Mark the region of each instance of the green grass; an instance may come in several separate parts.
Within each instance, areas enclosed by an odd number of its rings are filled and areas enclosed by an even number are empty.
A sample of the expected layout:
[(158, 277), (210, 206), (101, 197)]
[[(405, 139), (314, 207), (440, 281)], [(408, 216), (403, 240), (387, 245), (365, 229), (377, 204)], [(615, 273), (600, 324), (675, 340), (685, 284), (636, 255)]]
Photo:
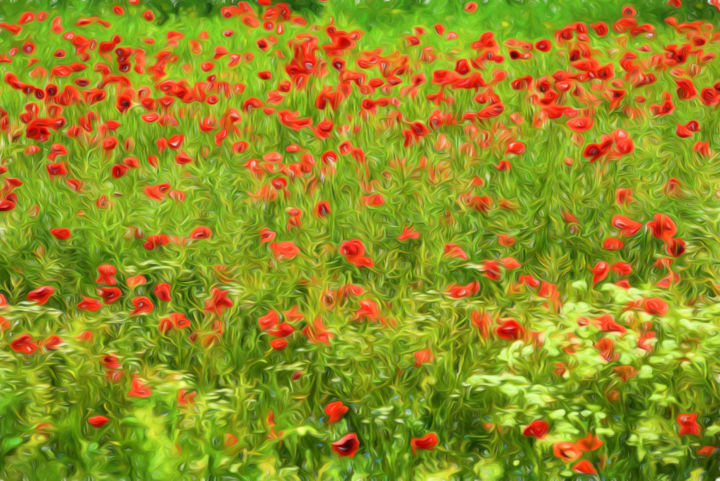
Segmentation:
[[(592, 479), (553, 454), (554, 443), (575, 442), (593, 432), (604, 444), (584, 456), (605, 480), (714, 480), (720, 473), (718, 454), (699, 456), (701, 446), (718, 446), (720, 319), (720, 174), (717, 107), (678, 98), (674, 78), (691, 78), (698, 91), (713, 87), (720, 77), (717, 59), (699, 66), (695, 75), (646, 67), (658, 77), (654, 84), (635, 88), (626, 81), (627, 96), (615, 110), (603, 96), (610, 83), (597, 80), (577, 84), (598, 98), (591, 107), (580, 96), (562, 95), (561, 103), (593, 116), (594, 124), (576, 143), (564, 117), (532, 126), (541, 106), (529, 100), (536, 91), (514, 90), (509, 82), (527, 74), (535, 78), (571, 70), (567, 47), (555, 44), (555, 31), (574, 21), (615, 23), (625, 2), (488, 2), (471, 15), (457, 2), (338, 2), (298, 4), (307, 26), (284, 22), (285, 31), (267, 54), (255, 44), (269, 32), (245, 27), (238, 19), (222, 19), (216, 2), (147, 2), (116, 17), (105, 2), (0, 4), (0, 20), (13, 24), (24, 10), (48, 10), (49, 20), (26, 24), (16, 36), (0, 30), (0, 56), (30, 40), (37, 45), (33, 55), (18, 54), (0, 68), (28, 84), (66, 86), (84, 76), (94, 88), (102, 79), (98, 61), (118, 74), (115, 58), (91, 50), (86, 70), (64, 78), (33, 77), (33, 70), (80, 62), (70, 42), (51, 32), (51, 18), (61, 15), (65, 29), (102, 42), (120, 34), (121, 46), (145, 49), (146, 69), (165, 48), (177, 56), (163, 80), (202, 82), (210, 75), (199, 68), (218, 45), (255, 59), (228, 68), (228, 55), (215, 62), (216, 80), (244, 84), (244, 92), (220, 97), (215, 105), (176, 101), (169, 111), (179, 120), (176, 128), (140, 120), (147, 111), (136, 99), (124, 115), (114, 107), (120, 91), (109, 84), (106, 99), (92, 106), (80, 101), (62, 109), (67, 124), (43, 143), (28, 138), (20, 116), (30, 101), (48, 118), (48, 105), (2, 83), (0, 102), (10, 122), (0, 137), (0, 157), (9, 177), (21, 179), (15, 209), (0, 213), (0, 290), (9, 304), (0, 311), (8, 326), (0, 332), (0, 478), (9, 480), (450, 479), (507, 480)], [(286, 74), (293, 51), (287, 41), (308, 32), (329, 43), (324, 30), (331, 18), (340, 30), (365, 32), (345, 57), (349, 69), (380, 78), (378, 69), (361, 70), (355, 62), (371, 49), (407, 55), (408, 70), (391, 92), (362, 93), (355, 83), (337, 109), (314, 106), (324, 86), (338, 87), (341, 78), (320, 49), (327, 73), (291, 90), (275, 108), (336, 125), (329, 139), (318, 138), (311, 129), (292, 130), (261, 110), (241, 111), (247, 98), (266, 100)], [(716, 23), (719, 14), (711, 5), (687, 3), (677, 10), (660, 2), (638, 9), (638, 23), (654, 24), (656, 38), (614, 33), (588, 40), (599, 65), (613, 64), (616, 78), (622, 78), (621, 57), (629, 49), (643, 60), (689, 40), (664, 22), (665, 16)], [(463, 114), (480, 110), (475, 91), (444, 89), (454, 103), (435, 105), (425, 97), (438, 91), (432, 73), (478, 55), (470, 46), (486, 31), (494, 31), (505, 62), (478, 70), (487, 82), (501, 69), (508, 78), (491, 88), (506, 107), (498, 118), (462, 122)], [(680, 281), (664, 289), (656, 284), (670, 272), (653, 264), (668, 253), (646, 225), (659, 212), (672, 218), (687, 250), (671, 264)], [(257, 320), (272, 310), (282, 313), (295, 306), (302, 315), (284, 350), (274, 350)], [(583, 148), (620, 128), (634, 141), (634, 152), (617, 160), (588, 162)], [(115, 266), (122, 298), (93, 313), (76, 308), (83, 296), (98, 299), (97, 268), (105, 263)], [(316, 163), (306, 175), (253, 174), (245, 163), (279, 151), (287, 169), (309, 152)], [(242, 118), (221, 145), (199, 127), (200, 119), (239, 109)], [(401, 131), (416, 121), (426, 123), (436, 108), (459, 119), (435, 130), (407, 148)], [(80, 193), (46, 172), (47, 156), (55, 142), (66, 147), (67, 178), (83, 181)], [(622, 214), (644, 225), (618, 252), (602, 249), (605, 238), (621, 236), (611, 221)], [(514, 62), (504, 40), (554, 40), (552, 51)], [(26, 355), (12, 349), (9, 343), (25, 332), (40, 342), (56, 334), (64, 343)], [(338, 253), (341, 243), (361, 239), (374, 266), (357, 268)], [(275, 242), (292, 241), (301, 252), (293, 259), (277, 259), (259, 234), (264, 227), (278, 233)], [(182, 133), (191, 163), (178, 165), (170, 148), (159, 154), (156, 140)], [(508, 341), (496, 335), (497, 319), (515, 318), (529, 335), (527, 340)], [(320, 158), (347, 140), (364, 152), (364, 162), (340, 153), (334, 172)], [(510, 257), (522, 264), (494, 281), (484, 274), (484, 262)], [(329, 445), (353, 431), (361, 442), (354, 458), (337, 457)], [(559, 309), (539, 290), (517, 285), (523, 274), (557, 286)], [(611, 273), (595, 286), (590, 266), (630, 262), (632, 274)], [(164, 183), (185, 194), (185, 201), (149, 198), (143, 188)], [(72, 139), (67, 131), (91, 110), (100, 118), (93, 131)], [(329, 343), (311, 342), (302, 330), (318, 318), (332, 335)], [(655, 315), (628, 304), (656, 296), (668, 304), (667, 314)], [(680, 436), (677, 416), (697, 412), (700, 434)], [(624, 334), (603, 332), (590, 320), (607, 313), (628, 330)], [(157, 325), (172, 313), (184, 313), (191, 326), (162, 333)], [(209, 312), (206, 304), (217, 287), (234, 303), (220, 314)], [(671, 92), (676, 109), (669, 116), (652, 116), (648, 106), (661, 103), (662, 92)], [(146, 85), (158, 99), (157, 79), (133, 71), (126, 75), (134, 89)], [(382, 321), (353, 320), (365, 300), (376, 301)], [(400, 100), (362, 118), (362, 100), (383, 97)], [(338, 423), (328, 424), (324, 407), (339, 400), (350, 408)], [(436, 448), (412, 453), (411, 440), (432, 432), (439, 438)], [(478, 281), (477, 293), (457, 300), (447, 295), (448, 287)], [(524, 427), (537, 418), (550, 424), (544, 439), (523, 436)], [(26, 300), (29, 291), (49, 285), (56, 290), (44, 306)], [(124, 377), (113, 383), (102, 358), (116, 355)], [(490, 197), (492, 205), (485, 213), (464, 202), (465, 194)], [(128, 397), (133, 374), (151, 389), (150, 397)], [(131, 155), (141, 165), (114, 179), (111, 169)], [(492, 323), (488, 338), (472, 322), (473, 312), (488, 313)], [(132, 315), (137, 296), (147, 296), (155, 304), (152, 313)], [(414, 98), (400, 90), (421, 72), (427, 79)], [(155, 233), (178, 238), (150, 251), (143, 244)], [(605, 360), (595, 344), (612, 338), (617, 359)], [(675, 124), (699, 121), (692, 138), (678, 138)], [(73, 26), (78, 17), (97, 15), (113, 25)], [(171, 284), (171, 302), (160, 301), (152, 290), (158, 282)], [(449, 242), (463, 248), (468, 260), (443, 255)], [(199, 225), (211, 228), (210, 239), (186, 240)], [(115, 132), (99, 135), (97, 125), (112, 119), (121, 124)], [(618, 188), (632, 188), (634, 203), (615, 202)], [(415, 26), (425, 27), (421, 46), (407, 46)], [(430, 348), (433, 361), (416, 367), (414, 353)], [(329, 201), (332, 213), (319, 219), (313, 212), (319, 201)], [(364, 291), (342, 300), (337, 291), (351, 283)], [(109, 135), (119, 138), (119, 147), (107, 154), (100, 144)], [(511, 139), (525, 143), (523, 154), (504, 154)], [(436, 22), (459, 35), (452, 41), (434, 33)], [(49, 234), (52, 228), (70, 228), (72, 237), (62, 241)], [(300, 227), (289, 229), (290, 209), (302, 210)], [(187, 407), (177, 403), (180, 389), (197, 394)], [(170, 30), (185, 34), (176, 47), (165, 47)], [(648, 351), (637, 346), (647, 330), (656, 333)], [(702, 157), (692, 146), (706, 140), (714, 153)], [(397, 240), (407, 225), (419, 233), (419, 239)], [(664, 192), (670, 177), (680, 182), (677, 197)], [(379, 192), (383, 205), (367, 206), (362, 197)], [(188, 44), (207, 31), (199, 56)], [(430, 45), (438, 59), (423, 63), (422, 49)], [(255, 198), (263, 188), (278, 193), (274, 201)], [(286, 179), (286, 194), (271, 187), (271, 179)], [(88, 418), (101, 414), (110, 421), (98, 429)], [(623, 381), (619, 366), (631, 366), (636, 375)], [(130, 287), (126, 279), (140, 274), (148, 283)], [(141, 19), (147, 7), (157, 12), (154, 23)], [(408, 124), (388, 124), (396, 110)], [(249, 143), (245, 153), (232, 152), (237, 141)], [(513, 236), (513, 246), (500, 245), (499, 235)], [(720, 54), (716, 40), (700, 48)], [(66, 59), (51, 56), (58, 47), (68, 50)], [(501, 160), (511, 161), (509, 172), (495, 168)], [(273, 72), (270, 82), (257, 77), (259, 71)], [(290, 143), (302, 146), (300, 153), (285, 152)], [(148, 164), (151, 154), (161, 159), (158, 168)], [(96, 204), (102, 195), (111, 202), (105, 209)], [(576, 216), (577, 222), (563, 221), (563, 211)], [(26, 154), (28, 145), (38, 145), (40, 153)], [(623, 278), (633, 287), (626, 289), (614, 284)], [(90, 341), (77, 338), (87, 330), (94, 335)], [(542, 343), (533, 342), (531, 332), (541, 333)]]

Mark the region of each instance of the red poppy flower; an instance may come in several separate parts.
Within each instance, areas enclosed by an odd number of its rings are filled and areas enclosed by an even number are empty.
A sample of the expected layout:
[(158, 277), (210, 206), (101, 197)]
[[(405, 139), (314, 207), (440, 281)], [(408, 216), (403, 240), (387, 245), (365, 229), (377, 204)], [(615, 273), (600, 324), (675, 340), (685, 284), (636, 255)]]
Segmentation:
[(506, 340), (510, 340), (514, 341), (519, 339), (523, 337), (524, 333), (524, 329), (516, 320), (512, 319), (506, 319), (500, 326), (496, 327), (496, 332), (499, 337)]
[(279, 320), (279, 315), (277, 311), (271, 310), (266, 314), (258, 319), (258, 323), (261, 330), (266, 330), (274, 327), (278, 324)]
[(479, 212), (485, 213), (489, 211), (493, 205), (493, 201), (491, 197), (487, 196), (482, 196), (465, 194), (461, 194), (460, 198), (465, 204)]
[(186, 317), (184, 313), (173, 313), (169, 316), (160, 319), (158, 327), (161, 333), (165, 333), (173, 329), (182, 329), (190, 326), (190, 321)]
[(478, 328), (484, 338), (487, 338), (489, 334), (489, 327), (492, 321), (490, 316), (488, 312), (475, 311), (471, 311), (471, 320), (472, 324)]
[(465, 285), (449, 284), (446, 290), (448, 296), (452, 298), (457, 299), (474, 295), (479, 291), (479, 285), (478, 280)]
[(434, 356), (430, 348), (418, 351), (414, 353), (416, 359), (415, 363), (415, 367), (419, 367), (424, 364), (432, 362), (434, 360)]
[(202, 239), (207, 239), (211, 237), (212, 233), (211, 229), (205, 226), (196, 227), (191, 233), (189, 238), (197, 240)]
[(456, 244), (446, 244), (444, 248), (444, 255), (450, 257), (456, 257), (464, 260), (468, 260), (468, 257), (464, 250)]
[(105, 304), (111, 304), (118, 300), (121, 297), (122, 293), (120, 289), (116, 287), (104, 287), (100, 289), (99, 294), (104, 300)]
[(302, 333), (307, 337), (309, 342), (314, 343), (320, 342), (329, 345), (331, 340), (334, 335), (326, 329), (321, 319), (317, 317), (312, 324), (308, 324), (303, 328)]
[(637, 370), (633, 366), (625, 365), (618, 366), (614, 367), (613, 366), (613, 370), (619, 374), (624, 382), (631, 378), (635, 377), (637, 374)]
[(418, 239), (421, 235), (417, 232), (411, 227), (404, 226), (402, 234), (401, 234), (396, 238), (401, 241), (405, 241), (409, 239)]
[(344, 457), (348, 457), (352, 458), (355, 454), (359, 447), (359, 441), (357, 435), (354, 433), (350, 433), (345, 436), (337, 441), (331, 443), (332, 450), (339, 456)]
[(593, 119), (589, 117), (579, 117), (572, 119), (568, 120), (566, 123), (570, 129), (576, 132), (583, 132), (591, 129), (594, 123)]
[(109, 418), (105, 416), (101, 415), (96, 415), (98, 416), (89, 417), (88, 419), (88, 423), (97, 428), (99, 428), (103, 426), (109, 422)]
[(132, 299), (132, 303), (135, 307), (131, 314), (133, 316), (152, 312), (154, 308), (152, 301), (147, 297), (143, 296), (139, 296)]
[(49, 175), (52, 177), (59, 176), (64, 176), (68, 174), (66, 167), (61, 163), (49, 163), (46, 167)]
[(136, 375), (132, 375), (131, 389), (128, 394), (129, 397), (137, 397), (141, 398), (150, 397), (152, 393), (148, 385), (144, 384)]
[(55, 291), (54, 287), (47, 286), (43, 286), (32, 291), (28, 293), (27, 298), (30, 301), (32, 301), (39, 305), (42, 305), (46, 303)]
[(276, 235), (276, 233), (272, 231), (267, 228), (262, 228), (260, 231), (260, 235), (261, 243), (264, 243), (269, 242), (275, 239)]
[(343, 242), (340, 247), (340, 253), (344, 256), (349, 259), (361, 256), (365, 253), (365, 247), (361, 240), (355, 239)]
[(686, 126), (679, 123), (677, 123), (676, 126), (676, 135), (681, 138), (687, 138), (692, 137), (693, 133), (693, 132), (686, 127)]
[(665, 194), (669, 196), (680, 197), (681, 193), (680, 181), (676, 178), (670, 178), (666, 183), (664, 189)]
[(574, 471), (585, 474), (597, 474), (597, 472), (593, 465), (589, 461), (585, 460), (580, 460), (573, 468)]
[(119, 369), (122, 367), (120, 363), (119, 364), (119, 360), (115, 355), (109, 354), (104, 356), (102, 361), (106, 369)]
[(329, 202), (325, 201), (321, 201), (316, 204), (314, 211), (316, 216), (320, 218), (329, 215), (331, 212), (331, 210)]
[(160, 283), (155, 286), (154, 291), (155, 296), (160, 300), (167, 302), (171, 300), (170, 292), (171, 286), (167, 283)]
[(522, 155), (525, 151), (525, 144), (521, 142), (517, 141), (513, 141), (508, 144), (505, 153), (506, 155), (510, 153), (517, 155)]
[(671, 287), (670, 286), (679, 282), (680, 278), (679, 274), (674, 272), (670, 272), (664, 277), (659, 281), (655, 284), (659, 287), (667, 289)]
[(411, 438), (411, 444), (413, 455), (415, 455), (417, 449), (433, 451), (438, 442), (438, 438), (436, 434), (431, 432), (424, 436), (420, 438)]
[(12, 350), (28, 355), (34, 353), (38, 347), (36, 343), (29, 334), (22, 334), (9, 343)]
[(376, 302), (372, 300), (363, 300), (359, 302), (360, 308), (356, 311), (354, 319), (355, 320), (367, 319), (374, 322), (380, 319), (379, 308)]
[(688, 100), (693, 98), (697, 96), (697, 91), (694, 85), (691, 80), (687, 79), (674, 79), (677, 86), (676, 92), (678, 97), (683, 100)]
[(553, 445), (553, 451), (554, 455), (563, 461), (567, 463), (573, 462), (582, 456), (582, 451), (577, 447), (575, 443), (565, 442), (558, 442)]
[(102, 148), (105, 150), (112, 150), (116, 148), (118, 144), (118, 139), (114, 137), (111, 136), (104, 139), (103, 138), (102, 144)]
[[(517, 269), (521, 267), (521, 265), (515, 258), (511, 257), (504, 257), (500, 259), (500, 261), (505, 269), (509, 270), (513, 270)], [(486, 270), (488, 267), (488, 260), (485, 264)], [(489, 265), (492, 266), (492, 264)]]
[(706, 457), (710, 456), (714, 453), (717, 448), (713, 446), (706, 445), (698, 449), (697, 454), (698, 452), (698, 455)]
[(364, 244), (359, 239), (352, 239), (341, 243), (339, 250), (341, 255), (345, 257), (347, 261), (359, 267), (372, 267), (374, 264), (370, 258), (364, 256), (365, 250)]
[(50, 230), (51, 234), (58, 239), (63, 240), (70, 238), (71, 234), (70, 230), (66, 228), (54, 228)]
[(188, 320), (184, 313), (170, 313), (170, 317), (176, 329), (183, 329), (190, 326), (190, 320)]
[(672, 258), (668, 257), (660, 257), (655, 261), (653, 265), (656, 269), (665, 268), (670, 269), (672, 265), (674, 260)]
[(225, 433), (224, 438), (224, 444), (226, 448), (227, 448), (231, 447), (235, 445), (239, 442), (238, 438), (234, 435), (230, 433)]
[(541, 285), (540, 281), (538, 279), (531, 275), (521, 275), (518, 279), (520, 284), (524, 284), (532, 288), (535, 288)]
[(650, 298), (645, 298), (642, 305), (645, 312), (653, 315), (664, 316), (668, 311), (668, 306), (666, 302), (659, 298), (654, 297)]
[(136, 276), (132, 276), (127, 278), (126, 283), (128, 287), (132, 289), (133, 288), (139, 285), (144, 285), (147, 281), (147, 279), (142, 275), (138, 275)]
[(667, 241), (675, 235), (677, 231), (675, 224), (669, 217), (663, 214), (656, 214), (652, 221), (648, 222), (647, 226), (651, 229), (653, 236), (659, 239)]
[(288, 346), (289, 342), (285, 339), (277, 338), (270, 341), (270, 343), (271, 347), (276, 350), (282, 350), (284, 349)]
[(633, 202), (634, 200), (632, 197), (632, 190), (627, 188), (620, 188), (616, 190), (616, 202), (619, 204), (624, 204)]
[(624, 243), (619, 239), (615, 237), (607, 237), (603, 242), (603, 249), (611, 251), (621, 250), (624, 246)]
[(228, 298), (228, 292), (222, 290), (218, 288), (213, 288), (211, 292), (211, 299), (207, 300), (205, 305), (205, 309), (211, 312), (219, 315), (223, 313), (226, 308), (230, 308), (234, 305), (233, 301)]
[(538, 40), (535, 44), (535, 48), (540, 51), (543, 52), (548, 52), (551, 50), (552, 46), (551, 42), (549, 40), (545, 39), (540, 39), (542, 40)]
[[(702, 156), (707, 158), (711, 156), (712, 152), (709, 146), (709, 142), (705, 141), (706, 142), (697, 141), (693, 148), (694, 151)], [(718, 99), (720, 102), (720, 97)]]
[(612, 219), (611, 223), (614, 228), (621, 230), (621, 234), (626, 237), (632, 237), (642, 228), (642, 224), (631, 219), (623, 215), (615, 215)]
[(599, 261), (594, 267), (590, 267), (590, 269), (593, 274), (593, 285), (594, 285), (606, 278), (609, 272), (609, 265), (603, 261)]
[(324, 411), (328, 418), (328, 422), (331, 424), (337, 422), (342, 418), (344, 414), (348, 412), (349, 408), (340, 401), (330, 402), (325, 408)]
[(157, 235), (150, 235), (146, 241), (143, 245), (146, 250), (152, 250), (158, 247), (163, 246), (168, 244), (170, 240), (168, 236), (164, 234)]
[(83, 296), (82, 299), (83, 299), (77, 306), (78, 309), (83, 310), (94, 312), (98, 310), (102, 307), (102, 303), (95, 299)]
[(616, 322), (610, 314), (604, 314), (601, 316), (597, 317), (593, 320), (595, 325), (600, 328), (604, 332), (618, 332), (622, 334), (627, 331), (624, 326), (622, 326)]
[(578, 219), (572, 214), (570, 212), (564, 211), (561, 214), (563, 220), (568, 223), (578, 223)]
[(279, 260), (284, 259), (292, 259), (300, 253), (300, 249), (293, 242), (289, 241), (285, 241), (281, 242), (271, 242), (269, 245), (273, 252), (275, 258)]
[(294, 305), (290, 310), (283, 311), (283, 315), (288, 322), (296, 322), (304, 319), (304, 315), (298, 311), (298, 306)]
[(683, 413), (678, 415), (676, 419), (680, 427), (679, 431), (679, 435), (700, 435), (700, 427), (697, 421), (698, 413), (687, 414), (689, 413)]
[(542, 439), (548, 431), (549, 427), (547, 422), (540, 420), (533, 420), (523, 431), (523, 436), (534, 437)]
[(267, 333), (271, 335), (277, 337), (286, 337), (292, 334), (296, 329), (290, 324), (286, 322), (278, 324), (276, 328)]
[(597, 438), (598, 437), (590, 433), (584, 438), (579, 440), (576, 444), (578, 448), (584, 451), (593, 451), (599, 448), (603, 445), (603, 442)]
[(515, 243), (515, 239), (512, 237), (508, 235), (504, 234), (499, 234), (498, 237), (498, 243), (503, 246), (508, 247), (512, 247)]
[(678, 257), (685, 252), (685, 241), (679, 238), (673, 238), (666, 241), (665, 249), (668, 254), (673, 257)]
[(185, 389), (179, 389), (177, 395), (177, 401), (179, 406), (185, 406), (189, 404), (194, 404), (194, 398), (197, 393), (193, 391), (187, 394)]
[(602, 358), (607, 362), (611, 362), (617, 360), (619, 354), (614, 352), (614, 343), (612, 339), (607, 337), (604, 337), (595, 343), (594, 342), (594, 347), (599, 350)]
[(628, 275), (632, 272), (632, 268), (631, 264), (624, 262), (620, 261), (612, 265), (611, 269), (618, 274), (624, 276)]

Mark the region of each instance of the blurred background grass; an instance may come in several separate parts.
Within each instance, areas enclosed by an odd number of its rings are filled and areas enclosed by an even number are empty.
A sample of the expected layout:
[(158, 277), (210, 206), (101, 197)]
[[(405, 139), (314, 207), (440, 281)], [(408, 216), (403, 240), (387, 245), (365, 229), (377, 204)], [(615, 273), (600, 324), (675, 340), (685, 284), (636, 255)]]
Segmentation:
[[(575, 21), (604, 21), (610, 24), (617, 20), (620, 9), (629, 4), (636, 8), (640, 20), (659, 26), (669, 16), (674, 16), (681, 21), (688, 21), (713, 18), (719, 12), (707, 2), (694, 0), (684, 1), (681, 9), (672, 8), (665, 0), (656, 0), (641, 2), (629, 2), (625, 0), (480, 0), (472, 21), (476, 26), (480, 20), (490, 31), (506, 23), (518, 34), (536, 34), (545, 31), (548, 22), (556, 26)], [(322, 17), (331, 10), (345, 12), (352, 17), (353, 21), (368, 30), (378, 27), (431, 18), (461, 20), (468, 17), (462, 10), (467, 1), (449, 0), (286, 0), (292, 10), (307, 16)], [(114, 4), (124, 5), (128, 2), (99, 0), (12, 0), (0, 2), (0, 14), (3, 19), (10, 19), (20, 11), (44, 9), (96, 14), (104, 10), (108, 12)], [(171, 15), (188, 16), (207, 16), (224, 6), (237, 5), (238, 1), (224, 0), (151, 0), (141, 2), (140, 6), (155, 11), (158, 23), (164, 23)], [(258, 7), (257, 1), (249, 0), (249, 4)]]

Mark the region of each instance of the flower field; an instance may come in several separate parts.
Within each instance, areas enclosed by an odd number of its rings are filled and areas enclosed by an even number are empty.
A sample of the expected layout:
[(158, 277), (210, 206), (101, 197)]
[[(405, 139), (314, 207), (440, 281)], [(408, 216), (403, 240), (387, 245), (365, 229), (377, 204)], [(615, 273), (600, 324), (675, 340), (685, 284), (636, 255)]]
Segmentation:
[(287, 2), (71, 1), (0, 2), (0, 480), (641, 480), (715, 481), (720, 475), (720, 276), (720, 3), (508, 0), (482, 2), (306, 0)]

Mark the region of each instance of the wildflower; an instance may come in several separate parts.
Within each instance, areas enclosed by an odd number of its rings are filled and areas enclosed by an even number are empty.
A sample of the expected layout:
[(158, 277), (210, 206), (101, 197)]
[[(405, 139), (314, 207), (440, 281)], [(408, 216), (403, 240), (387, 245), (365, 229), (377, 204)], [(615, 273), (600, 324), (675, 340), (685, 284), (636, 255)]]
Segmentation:
[(348, 457), (352, 458), (355, 454), (359, 447), (359, 441), (357, 435), (354, 433), (349, 433), (337, 441), (331, 443), (332, 450), (340, 457)]
[(103, 426), (109, 422), (109, 418), (105, 416), (101, 415), (96, 415), (98, 416), (93, 416), (88, 418), (88, 423), (97, 428), (99, 428)]
[(506, 319), (500, 326), (496, 327), (496, 332), (498, 336), (502, 339), (514, 341), (519, 339), (523, 337), (525, 331), (521, 325), (517, 321), (513, 319)]
[(434, 433), (429, 433), (424, 436), (419, 438), (411, 438), (411, 444), (413, 455), (415, 455), (417, 449), (433, 451), (438, 442), (438, 436)]
[(573, 470), (579, 473), (588, 474), (597, 474), (597, 472), (593, 465), (589, 461), (585, 460), (580, 460), (573, 468)]
[(54, 287), (47, 286), (43, 286), (32, 291), (28, 293), (27, 298), (30, 301), (32, 301), (39, 305), (44, 305), (49, 299), (55, 291)]
[(340, 254), (344, 256), (347, 261), (359, 267), (372, 267), (374, 264), (370, 258), (364, 256), (365, 250), (364, 244), (359, 239), (351, 239), (351, 240), (343, 242), (340, 247)]
[(700, 427), (697, 421), (698, 413), (687, 414), (689, 413), (682, 413), (677, 416), (676, 420), (680, 427), (679, 431), (679, 435), (700, 435)]
[(419, 367), (424, 364), (432, 362), (434, 360), (434, 356), (430, 348), (418, 351), (414, 353), (416, 359), (415, 363), (415, 367)]
[(131, 389), (128, 393), (128, 397), (136, 397), (141, 398), (150, 397), (152, 393), (148, 385), (144, 384), (136, 375), (132, 375)]
[(577, 447), (575, 443), (565, 442), (558, 442), (553, 445), (553, 452), (556, 457), (567, 463), (573, 462), (582, 456), (582, 451)]
[(340, 401), (330, 402), (325, 408), (324, 411), (327, 416), (329, 416), (328, 421), (331, 424), (339, 421), (345, 413), (347, 413), (349, 408)]
[(539, 439), (542, 439), (548, 431), (549, 427), (545, 421), (539, 420), (533, 420), (528, 426), (524, 428), (523, 433), (524, 436), (535, 437)]
[(38, 347), (36, 343), (29, 334), (22, 334), (10, 342), (11, 349), (17, 352), (22, 353), (28, 355), (34, 353)]
[(282, 242), (271, 242), (270, 247), (274, 254), (277, 259), (291, 259), (298, 255), (300, 252), (299, 248), (292, 242), (288, 241)]

